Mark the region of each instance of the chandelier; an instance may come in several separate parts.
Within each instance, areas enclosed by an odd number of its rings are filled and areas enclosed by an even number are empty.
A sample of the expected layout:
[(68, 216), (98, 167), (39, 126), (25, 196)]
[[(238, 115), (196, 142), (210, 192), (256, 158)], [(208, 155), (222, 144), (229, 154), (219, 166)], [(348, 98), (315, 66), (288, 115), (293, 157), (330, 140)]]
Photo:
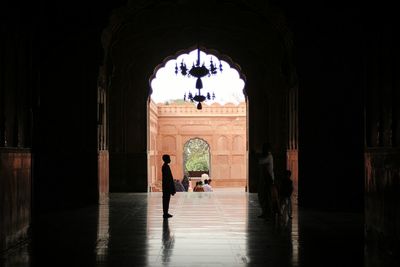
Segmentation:
[[(205, 96), (201, 94), (201, 89), (203, 88), (203, 84), (201, 78), (217, 74), (217, 68), (216, 64), (212, 60), (212, 56), (210, 59), (210, 64), (209, 68), (206, 67), (204, 62), (200, 66), (200, 50), (198, 46), (197, 53), (197, 61), (195, 65), (195, 62), (189, 71), (183, 59), (181, 63), (179, 69), (177, 62), (175, 68), (175, 74), (177, 75), (179, 71), (184, 76), (197, 78), (195, 87), (198, 91), (195, 96), (190, 92), (184, 94), (184, 101), (198, 102), (197, 109), (202, 110), (202, 102), (206, 100), (215, 100), (215, 93), (210, 94), (208, 91)], [(222, 73), (222, 64), (220, 60), (219, 69)]]

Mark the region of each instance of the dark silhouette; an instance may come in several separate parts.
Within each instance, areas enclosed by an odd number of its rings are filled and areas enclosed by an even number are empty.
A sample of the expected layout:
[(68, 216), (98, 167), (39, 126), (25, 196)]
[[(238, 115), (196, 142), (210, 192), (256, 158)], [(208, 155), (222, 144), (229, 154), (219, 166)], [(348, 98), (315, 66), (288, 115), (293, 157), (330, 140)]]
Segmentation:
[(185, 189), (182, 183), (178, 179), (174, 179), (174, 184), (176, 193), (177, 192), (184, 192), (185, 190)]
[(196, 186), (194, 187), (193, 192), (204, 192), (203, 183), (202, 181), (198, 181), (197, 183), (196, 181)]
[(164, 218), (168, 218), (172, 217), (172, 215), (168, 213), (169, 207), (170, 197), (176, 193), (173, 177), (172, 173), (168, 164), (171, 162), (170, 157), (167, 153), (162, 156), (162, 161), (163, 159), (164, 163), (162, 167), (162, 185), (163, 197), (162, 195), (163, 201), (163, 216)]
[(280, 188), (279, 196), (280, 194), (280, 205), (282, 209), (282, 215), (287, 214), (289, 218), (292, 218), (292, 212), (291, 197), (293, 190), (293, 183), (291, 179), (291, 174), (292, 174), (290, 170), (286, 170), (285, 172), (285, 176), (283, 178), (280, 183), (279, 190)]
[(170, 258), (172, 254), (171, 251), (173, 250), (174, 246), (174, 242), (175, 242), (173, 234), (171, 234), (171, 230), (170, 229), (168, 220), (164, 220), (163, 222), (162, 241), (163, 246), (162, 247), (162, 259), (161, 257), (162, 263), (168, 263), (170, 262)]
[(261, 156), (258, 162), (259, 166), (258, 192), (258, 197), (259, 201), (262, 211), (261, 215), (257, 216), (260, 218), (270, 219), (272, 214), (271, 199), (271, 189), (274, 182), (273, 161), (273, 157), (271, 151), (271, 146), (268, 142), (263, 144), (262, 152)]
[(185, 174), (182, 180), (182, 182), (181, 182), (186, 192), (188, 191), (189, 187), (189, 180), (187, 175)]

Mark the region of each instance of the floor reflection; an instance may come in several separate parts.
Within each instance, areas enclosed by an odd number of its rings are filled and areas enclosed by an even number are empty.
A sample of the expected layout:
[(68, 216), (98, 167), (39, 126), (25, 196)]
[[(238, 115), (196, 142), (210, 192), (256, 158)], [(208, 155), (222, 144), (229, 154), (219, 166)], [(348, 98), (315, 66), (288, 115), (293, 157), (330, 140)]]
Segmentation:
[[(236, 194), (228, 193), (210, 193), (191, 192), (187, 193), (178, 193), (171, 199), (170, 212), (175, 216), (166, 220), (162, 220), (161, 193), (152, 193), (149, 201), (148, 230), (148, 238), (149, 248), (148, 261), (151, 266), (165, 265), (172, 266), (234, 266), (240, 263), (240, 257), (246, 249), (246, 237), (247, 193)], [(154, 257), (159, 248), (158, 257)]]
[(148, 237), (148, 200), (147, 193), (115, 193), (110, 195), (109, 210), (109, 242), (107, 254), (107, 261), (102, 263), (105, 266), (149, 266), (147, 258), (147, 253), (149, 252)]
[(276, 220), (266, 221), (257, 217), (260, 211), (256, 194), (250, 194), (243, 192), (200, 192), (178, 193), (171, 198), (170, 213), (175, 216), (167, 220), (162, 219), (162, 208), (161, 193), (111, 194), (109, 201), (96, 206), (49, 214), (36, 220), (31, 242), (10, 253), (2, 255), (1, 265), (9, 267), (16, 266), (186, 266), (273, 266), (285, 267), (302, 266), (308, 267), (318, 266), (373, 266), (374, 260), (364, 264), (363, 218), (361, 214), (347, 213), (322, 212), (299, 209), (293, 202), (293, 218), (276, 217)]
[(295, 196), (291, 198), (292, 204), (292, 219), (288, 220), (289, 221), (290, 229), (289, 229), (291, 236), (292, 256), (292, 265), (295, 266), (299, 266), (299, 233), (298, 216), (298, 212), (297, 197)]
[(30, 266), (31, 261), (30, 252), (30, 247), (28, 242), (24, 242), (23, 244), (14, 249), (12, 249), (6, 252), (2, 255), (1, 253), (0, 256), (0, 266), (8, 267), (21, 266)]
[(97, 262), (107, 262), (108, 249), (109, 245), (109, 237), (110, 239), (109, 230), (109, 198), (107, 197), (99, 204), (98, 209), (98, 216), (97, 235), (96, 252), (97, 258)]
[(341, 266), (366, 266), (363, 258), (364, 250), (364, 235), (363, 218), (362, 214), (346, 212), (326, 212), (311, 210), (300, 209), (298, 214), (299, 226), (299, 264), (302, 266), (330, 266), (334, 267)]
[(248, 223), (248, 227), (247, 231), (248, 235), (247, 255), (249, 266), (263, 266), (263, 264), (270, 266), (298, 266), (298, 246), (294, 246), (295, 243), (296, 245), (298, 233), (296, 232), (297, 226), (297, 211), (293, 208), (292, 219), (286, 216), (280, 216), (276, 215), (273, 219), (267, 220), (257, 217), (261, 211), (259, 207), (258, 199), (256, 195), (249, 195), (248, 208), (249, 212), (247, 217)]
[(163, 223), (162, 242), (162, 247), (161, 262), (164, 263), (169, 263), (170, 261), (170, 259), (173, 253), (174, 245), (174, 237), (171, 233), (169, 226), (169, 220), (164, 218)]
[[(89, 266), (96, 263), (96, 257), (95, 253), (96, 249), (97, 232), (99, 215), (98, 214), (99, 210), (97, 205), (93, 205), (85, 208), (49, 213), (36, 217), (32, 229), (32, 238), (30, 244), (30, 257), (31, 261), (29, 266), (41, 267), (42, 266)], [(19, 267), (24, 265), (15, 265)]]

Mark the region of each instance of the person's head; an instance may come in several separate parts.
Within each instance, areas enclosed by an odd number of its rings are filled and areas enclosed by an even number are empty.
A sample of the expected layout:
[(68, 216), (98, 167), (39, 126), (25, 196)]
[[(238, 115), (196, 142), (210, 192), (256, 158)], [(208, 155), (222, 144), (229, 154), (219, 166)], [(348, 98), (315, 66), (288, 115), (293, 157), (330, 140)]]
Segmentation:
[(290, 179), (292, 172), (290, 170), (286, 170), (285, 173), (286, 178)]
[(165, 154), (162, 156), (162, 160), (166, 163), (170, 163), (171, 162), (170, 157), (168, 154)]
[(270, 151), (271, 153), (272, 148), (270, 143), (264, 143), (262, 147), (262, 154), (265, 155), (269, 153)]

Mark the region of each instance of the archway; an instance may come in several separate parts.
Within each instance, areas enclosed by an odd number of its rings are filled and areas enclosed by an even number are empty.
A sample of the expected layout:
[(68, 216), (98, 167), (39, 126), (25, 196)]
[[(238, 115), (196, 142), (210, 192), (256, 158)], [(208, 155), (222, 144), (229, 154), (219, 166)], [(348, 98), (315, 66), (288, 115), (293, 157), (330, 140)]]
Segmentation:
[[(248, 134), (247, 99), (244, 93), (245, 83), (245, 78), (240, 69), (229, 57), (220, 54), (214, 50), (208, 50), (202, 47), (200, 51), (194, 48), (179, 52), (174, 56), (168, 57), (156, 69), (150, 78), (151, 92), (148, 104), (148, 182), (150, 191), (158, 191), (161, 183), (161, 155), (167, 153), (171, 156), (171, 169), (176, 179), (180, 179), (184, 176), (187, 160), (185, 151), (191, 142), (202, 140), (207, 144), (209, 152), (207, 163), (207, 170), (201, 170), (212, 176), (214, 186), (223, 187), (237, 187), (246, 190), (248, 177), (248, 162), (247, 139)], [(183, 77), (176, 74), (176, 68), (182, 61), (191, 62), (196, 56), (198, 51), (204, 60), (218, 62), (223, 70), (214, 76), (203, 78), (204, 91), (209, 91), (215, 98), (206, 99), (201, 110), (196, 109), (196, 101), (189, 100), (187, 95), (197, 93), (189, 88), (194, 88), (195, 80), (190, 77)], [(187, 170), (193, 178), (201, 175), (193, 170)], [(214, 147), (212, 154), (209, 147)]]
[[(219, 49), (223, 54), (231, 56), (240, 66), (246, 74), (246, 107), (242, 107), (247, 112), (249, 119), (246, 123), (248, 136), (242, 143), (249, 155), (248, 174), (248, 192), (257, 192), (257, 170), (255, 160), (264, 142), (269, 142), (273, 145), (274, 161), (277, 172), (283, 172), (287, 167), (287, 159), (288, 141), (294, 140), (289, 149), (294, 149), (293, 153), (297, 154), (297, 135), (289, 134), (289, 117), (298, 113), (293, 108), (288, 115), (288, 110), (294, 101), (288, 101), (288, 93), (297, 91), (291, 63), (291, 35), (278, 16), (266, 21), (264, 16), (258, 16), (256, 10), (243, 8), (226, 2), (215, 2), (207, 9), (207, 13), (219, 10), (229, 10), (227, 19), (218, 23), (207, 21), (193, 34), (192, 18), (198, 13), (189, 6), (180, 2), (157, 3), (150, 8), (139, 7), (140, 13), (131, 8), (122, 9), (115, 13), (115, 18), (105, 30), (102, 38), (105, 51), (104, 64), (100, 69), (99, 92), (104, 89), (106, 97), (98, 99), (99, 108), (105, 115), (99, 130), (99, 140), (105, 140), (105, 157), (99, 159), (99, 169), (109, 170), (110, 192), (148, 192), (148, 179), (150, 172), (148, 165), (149, 158), (158, 156), (149, 152), (148, 148), (152, 141), (157, 145), (157, 139), (152, 139), (147, 132), (147, 127), (151, 123), (146, 115), (152, 105), (148, 102), (151, 91), (147, 77), (155, 73), (154, 66), (162, 67), (161, 59), (167, 60), (177, 54), (177, 43), (181, 47), (190, 47), (198, 43), (204, 52), (203, 45)], [(160, 24), (147, 24), (143, 27), (134, 27), (143, 21), (160, 21), (160, 13), (154, 12), (158, 7), (166, 17), (162, 24), (166, 31), (159, 31)], [(178, 7), (186, 11), (180, 17), (172, 16)], [(260, 25), (255, 28), (243, 28), (242, 21), (247, 21), (252, 25)], [(167, 127), (171, 138), (175, 136), (173, 124)], [(108, 182), (108, 176), (104, 175), (98, 180)], [(294, 116), (290, 123), (296, 129), (296, 120)], [(187, 25), (182, 28), (180, 22), (187, 21)], [(220, 127), (221, 132), (227, 131), (224, 127)], [(231, 17), (242, 18), (231, 21)], [(226, 166), (230, 166), (225, 156)], [(105, 109), (100, 109), (103, 103)]]
[(183, 155), (183, 169), (184, 173), (197, 172), (202, 172), (210, 174), (211, 167), (210, 162), (211, 164), (210, 158), (211, 160), (210, 148), (209, 144), (204, 140), (196, 137), (189, 140), (184, 144)]

